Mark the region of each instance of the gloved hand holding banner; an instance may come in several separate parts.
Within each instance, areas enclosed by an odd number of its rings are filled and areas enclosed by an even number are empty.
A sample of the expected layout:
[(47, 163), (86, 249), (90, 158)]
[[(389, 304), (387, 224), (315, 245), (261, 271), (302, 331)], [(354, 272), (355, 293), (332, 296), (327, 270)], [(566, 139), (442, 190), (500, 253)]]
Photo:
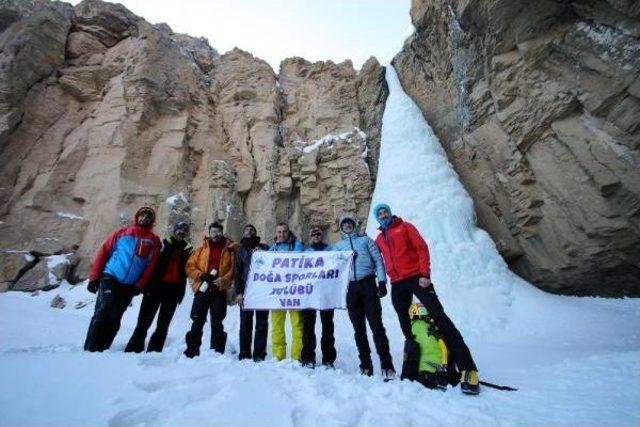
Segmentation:
[(349, 273), (352, 263), (352, 253), (347, 251), (286, 252), (257, 251), (253, 253), (245, 291), (243, 309), (325, 309), (346, 308), (346, 297), (349, 280)]

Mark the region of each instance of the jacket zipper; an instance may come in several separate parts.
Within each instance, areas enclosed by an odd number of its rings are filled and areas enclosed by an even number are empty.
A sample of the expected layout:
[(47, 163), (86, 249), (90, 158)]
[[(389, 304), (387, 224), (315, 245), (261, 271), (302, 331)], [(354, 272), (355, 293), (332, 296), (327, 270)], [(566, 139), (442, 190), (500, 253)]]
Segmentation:
[[(353, 264), (354, 280), (357, 281), (356, 267), (357, 257), (354, 260)], [(356, 252), (357, 255), (357, 252), (354, 247), (353, 244), (351, 236), (351, 233), (349, 236), (349, 240), (352, 251)]]

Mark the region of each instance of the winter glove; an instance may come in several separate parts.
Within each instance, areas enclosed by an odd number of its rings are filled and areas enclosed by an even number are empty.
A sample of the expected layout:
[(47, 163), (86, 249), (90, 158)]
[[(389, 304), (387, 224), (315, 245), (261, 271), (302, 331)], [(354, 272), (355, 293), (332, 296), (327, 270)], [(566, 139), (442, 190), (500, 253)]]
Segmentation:
[(204, 282), (208, 283), (210, 285), (215, 281), (216, 277), (216, 276), (213, 275), (208, 273), (203, 273), (202, 275), (201, 273), (200, 279)]
[(386, 296), (387, 294), (386, 282), (385, 281), (382, 281), (378, 282), (378, 289), (377, 296), (380, 298), (382, 298)]
[(95, 294), (98, 291), (100, 283), (100, 279), (89, 280), (87, 287), (87, 290), (91, 293)]

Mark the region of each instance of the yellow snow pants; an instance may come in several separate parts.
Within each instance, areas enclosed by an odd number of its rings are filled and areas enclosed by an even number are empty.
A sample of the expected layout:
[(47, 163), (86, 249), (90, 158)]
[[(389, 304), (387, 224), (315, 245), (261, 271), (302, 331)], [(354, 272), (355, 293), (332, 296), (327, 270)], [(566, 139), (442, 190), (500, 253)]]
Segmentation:
[[(272, 351), (272, 355), (280, 361), (286, 358), (286, 347), (285, 322), (287, 310), (271, 310), (271, 329)], [(289, 310), (292, 333), (291, 358), (300, 361), (301, 359), (303, 327), (301, 311), (295, 310)]]

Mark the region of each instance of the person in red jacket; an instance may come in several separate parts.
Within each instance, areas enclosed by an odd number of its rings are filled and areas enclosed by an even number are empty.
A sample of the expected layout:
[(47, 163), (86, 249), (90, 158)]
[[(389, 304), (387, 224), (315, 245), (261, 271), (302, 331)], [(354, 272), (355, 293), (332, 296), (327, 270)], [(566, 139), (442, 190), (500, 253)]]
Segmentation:
[(462, 374), (461, 381), (461, 390), (467, 394), (476, 394), (480, 391), (476, 365), (469, 350), (460, 333), (445, 312), (438, 298), (430, 278), (430, 260), (428, 246), (414, 225), (392, 214), (389, 205), (379, 204), (374, 207), (374, 214), (380, 226), (380, 232), (375, 241), (383, 256), (387, 273), (390, 277), (392, 302), (399, 319), (401, 328), (407, 342), (412, 344), (415, 339), (412, 333), (409, 310), (414, 294), (427, 309), (441, 333), (450, 350), (453, 360)]
[(160, 238), (152, 232), (156, 212), (151, 207), (141, 207), (135, 214), (133, 224), (118, 230), (111, 234), (100, 248), (92, 266), (89, 278), (88, 290), (93, 293), (98, 292), (94, 314), (91, 320), (83, 349), (89, 351), (104, 351), (110, 347), (120, 327), (121, 318), (135, 295), (139, 295), (150, 279), (155, 267), (160, 251)]

